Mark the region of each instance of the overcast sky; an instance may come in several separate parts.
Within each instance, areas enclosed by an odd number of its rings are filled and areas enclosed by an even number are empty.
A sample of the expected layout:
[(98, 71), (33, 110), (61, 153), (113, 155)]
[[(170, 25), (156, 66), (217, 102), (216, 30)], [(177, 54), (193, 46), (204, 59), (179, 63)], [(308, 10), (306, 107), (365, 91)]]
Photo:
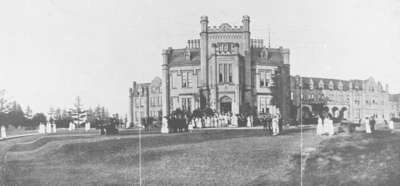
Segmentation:
[(226, 0), (177, 1), (133, 0), (1, 0), (0, 7), (0, 89), (6, 89), (8, 94), (24, 106), (31, 105), (34, 111), (47, 113), (50, 107), (71, 107), (75, 96), (81, 96), (84, 105), (88, 106), (103, 105), (109, 108), (110, 112), (117, 112), (125, 115), (128, 111), (128, 90), (134, 80), (141, 82), (147, 82), (161, 75), (161, 50), (170, 46), (177, 48), (185, 47), (187, 39), (199, 39), (200, 23), (200, 15), (207, 15), (211, 26), (226, 22), (232, 25), (241, 25), (242, 15), (250, 15), (252, 37), (266, 39), (270, 27), (272, 47), (282, 46), (291, 50), (291, 74), (332, 78), (355, 79), (366, 79), (371, 76), (378, 80), (389, 84), (391, 92), (400, 92), (400, 55), (400, 1), (390, 0), (333, 0), (329, 1), (313, 0), (290, 1), (286, 0), (271, 1), (265, 0), (256, 1), (248, 0), (244, 1)]

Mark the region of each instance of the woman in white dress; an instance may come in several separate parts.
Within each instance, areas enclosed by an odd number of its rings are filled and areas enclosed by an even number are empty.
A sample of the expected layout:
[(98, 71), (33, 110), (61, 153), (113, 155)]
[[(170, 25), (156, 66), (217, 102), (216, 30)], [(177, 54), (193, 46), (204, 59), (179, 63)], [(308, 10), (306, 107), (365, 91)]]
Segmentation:
[(192, 119), (189, 124), (188, 127), (189, 132), (192, 132), (194, 127), (194, 119)]
[(394, 123), (393, 119), (390, 119), (388, 125), (390, 130), (394, 130)]
[(322, 121), (322, 119), (319, 115), (318, 118), (318, 122), (316, 130), (316, 134), (318, 135), (322, 135), (324, 132), (324, 127)]
[(251, 127), (251, 125), (250, 116), (247, 117), (247, 121), (246, 125), (247, 127)]
[(365, 119), (365, 129), (367, 134), (368, 132), (368, 134), (372, 132), (371, 130), (370, 121), (370, 120), (367, 116)]
[(326, 116), (323, 120), (323, 130), (322, 134), (328, 134), (329, 132), (329, 116)]
[(330, 136), (334, 135), (334, 130), (333, 121), (330, 117), (328, 120), (328, 135)]
[(278, 135), (279, 133), (279, 120), (277, 116), (278, 115), (274, 115), (272, 121), (272, 125), (273, 135)]

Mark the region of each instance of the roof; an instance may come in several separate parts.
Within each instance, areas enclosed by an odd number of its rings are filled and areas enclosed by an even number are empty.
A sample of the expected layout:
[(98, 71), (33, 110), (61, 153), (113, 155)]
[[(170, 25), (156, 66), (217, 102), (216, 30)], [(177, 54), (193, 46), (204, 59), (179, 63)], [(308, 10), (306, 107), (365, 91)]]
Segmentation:
[[(200, 48), (185, 48), (181, 49), (172, 49), (171, 54), (169, 60), (169, 66), (171, 67), (184, 66), (199, 66), (200, 64)], [(279, 47), (278, 49), (274, 48), (253, 48), (251, 49), (252, 53), (252, 61), (256, 64), (260, 65), (264, 64), (273, 65), (278, 65), (283, 63), (283, 57), (281, 53)], [(190, 60), (185, 59), (185, 54), (186, 50), (190, 50)], [(265, 57), (262, 54), (263, 50), (266, 52)]]
[[(333, 84), (333, 89), (335, 90), (339, 90), (339, 82), (341, 82), (343, 86), (343, 90), (349, 90), (350, 86), (351, 85), (354, 90), (356, 86), (360, 90), (362, 90), (363, 86), (363, 80), (349, 80), (333, 79), (329, 78), (309, 77), (301, 77), (302, 79), (303, 87), (306, 88), (310, 88), (311, 81), (311, 79), (314, 87), (314, 88), (318, 88), (319, 86), (320, 81), (322, 81), (324, 85), (324, 89), (329, 89), (329, 83), (332, 82)], [(301, 76), (292, 76), (291, 81), (296, 81), (296, 78), (298, 78)]]
[[(265, 48), (252, 48), (252, 59), (255, 64), (260, 65), (269, 63), (267, 64), (269, 65), (278, 65), (283, 63), (283, 57), (279, 49)], [(262, 53), (265, 52), (264, 54)]]
[(169, 65), (170, 67), (183, 66), (196, 66), (200, 65), (200, 49), (198, 48), (191, 48), (187, 50), (190, 50), (190, 60), (187, 60), (185, 57), (185, 52), (187, 49), (185, 48), (183, 49), (173, 49), (170, 56), (169, 61)]

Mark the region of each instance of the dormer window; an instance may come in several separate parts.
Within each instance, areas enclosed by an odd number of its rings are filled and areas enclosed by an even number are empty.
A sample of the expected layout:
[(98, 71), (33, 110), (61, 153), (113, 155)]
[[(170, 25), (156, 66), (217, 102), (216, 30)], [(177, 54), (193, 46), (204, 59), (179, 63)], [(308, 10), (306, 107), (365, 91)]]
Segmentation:
[(330, 81), (329, 84), (329, 89), (332, 90), (334, 89), (334, 85), (332, 81)]
[(310, 90), (314, 89), (314, 84), (312, 79), (310, 79), (309, 82), (309, 88)]
[(339, 90), (343, 90), (343, 83), (340, 81), (338, 84), (338, 88)]
[(324, 89), (324, 84), (322, 80), (320, 80), (318, 86), (318, 88), (323, 89)]

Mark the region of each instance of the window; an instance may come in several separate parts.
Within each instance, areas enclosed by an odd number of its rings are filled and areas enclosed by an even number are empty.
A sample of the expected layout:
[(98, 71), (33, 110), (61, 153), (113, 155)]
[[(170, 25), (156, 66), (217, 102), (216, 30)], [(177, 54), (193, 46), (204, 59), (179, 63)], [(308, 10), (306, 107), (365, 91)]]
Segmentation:
[(139, 104), (139, 99), (137, 97), (135, 100), (135, 106), (138, 107), (139, 107), (140, 103)]
[(182, 71), (182, 78), (181, 76), (182, 80), (181, 78), (182, 86), (184, 88), (188, 88), (192, 87), (192, 75), (193, 75), (191, 71)]
[(191, 98), (184, 98), (180, 99), (183, 101), (181, 101), (182, 105), (182, 110), (185, 111), (189, 111), (190, 113), (191, 109)]
[(232, 74), (232, 64), (219, 64), (219, 75), (218, 80), (219, 78), (219, 83), (232, 83), (233, 79)]
[(343, 90), (343, 83), (341, 82), (338, 83), (338, 88), (339, 90)]
[(231, 83), (232, 83), (232, 66), (233, 65), (229, 64), (228, 69), (228, 78), (229, 76), (228, 82)]
[(187, 83), (187, 84), (189, 88), (192, 87), (192, 84), (193, 72), (188, 72), (187, 78), (188, 76)]
[(324, 84), (322, 80), (320, 80), (319, 83), (318, 88), (323, 89), (324, 89)]
[(272, 72), (269, 70), (260, 70), (260, 87), (270, 87), (272, 84), (273, 83), (272, 78)]
[(258, 109), (260, 113), (266, 113), (269, 105), (270, 103), (271, 97), (269, 96), (259, 96), (259, 104), (258, 102), (259, 107)]
[(182, 74), (182, 87), (187, 87), (187, 74), (188, 73), (184, 72)]
[(200, 77), (200, 70), (198, 70), (200, 69), (196, 70), (197, 78), (197, 87), (200, 87), (201, 86)]
[(224, 78), (223, 75), (224, 74), (223, 71), (223, 64), (219, 64), (219, 82), (222, 83)]
[(332, 81), (330, 81), (329, 84), (329, 89), (332, 90), (334, 89), (334, 85)]
[(264, 87), (265, 85), (265, 73), (261, 72), (260, 75), (260, 87)]
[(227, 64), (224, 64), (224, 82), (227, 82), (227, 73), (226, 75), (227, 69)]
[(310, 79), (309, 85), (309, 89), (312, 89), (310, 90), (314, 89), (314, 84), (312, 79)]
[(261, 113), (266, 113), (266, 102), (265, 97), (260, 97), (260, 109)]

